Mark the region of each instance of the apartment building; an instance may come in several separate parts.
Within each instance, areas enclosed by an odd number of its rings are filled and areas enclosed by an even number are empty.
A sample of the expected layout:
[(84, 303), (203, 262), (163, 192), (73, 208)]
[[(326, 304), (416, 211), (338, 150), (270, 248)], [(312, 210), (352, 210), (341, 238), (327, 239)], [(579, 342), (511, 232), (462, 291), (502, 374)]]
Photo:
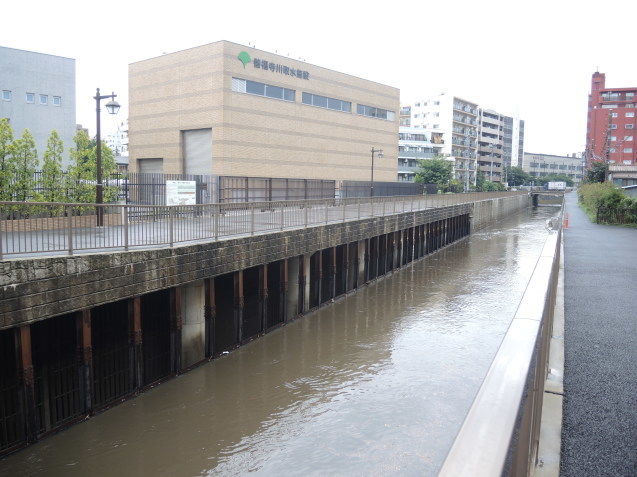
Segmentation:
[(447, 93), (441, 93), (402, 107), (400, 116), (401, 125), (424, 130), (439, 131), (443, 142), (440, 152), (454, 163), (454, 178), (465, 185), (467, 189), (476, 183), (477, 155), (478, 145), (478, 123), (479, 111), (478, 104)]
[(397, 181), (399, 89), (324, 68), (288, 57), (225, 41), (209, 44), (129, 64), (129, 167), (131, 171), (218, 175), (349, 180), (370, 180), (372, 173), (371, 148), (384, 151), (375, 158), (373, 176), (375, 181)]
[(637, 119), (635, 115), (637, 100), (637, 87), (606, 88), (605, 73), (596, 72), (592, 74), (591, 91), (588, 98), (587, 133), (586, 138), (586, 160), (588, 165), (595, 161), (604, 161), (611, 164), (632, 165), (637, 164)]
[(29, 129), (34, 138), (41, 166), (46, 151), (48, 139), (52, 131), (56, 130), (64, 144), (64, 168), (69, 164), (68, 153), (69, 149), (74, 146), (73, 139), (76, 132), (76, 105), (75, 60), (70, 58), (4, 47), (0, 47), (0, 118), (8, 118), (15, 138), (21, 137), (25, 129)]
[(521, 167), (522, 163), (524, 146), (524, 120), (507, 116), (490, 109), (480, 108), (479, 123), (478, 154), (478, 169), (484, 174), (485, 180), (501, 183), (506, 183), (506, 167)]
[(399, 130), (398, 153), (398, 181), (405, 182), (414, 182), (415, 176), (419, 169), (419, 161), (423, 159), (429, 159), (441, 154), (444, 143), (441, 131), (425, 130), (420, 128), (400, 127)]

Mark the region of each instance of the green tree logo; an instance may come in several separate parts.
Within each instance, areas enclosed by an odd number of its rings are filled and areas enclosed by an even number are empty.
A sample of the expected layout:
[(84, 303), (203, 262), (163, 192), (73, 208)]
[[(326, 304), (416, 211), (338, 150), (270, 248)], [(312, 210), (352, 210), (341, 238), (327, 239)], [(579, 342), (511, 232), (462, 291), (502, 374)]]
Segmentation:
[(247, 52), (243, 51), (238, 55), (238, 59), (243, 63), (244, 69), (246, 65), (246, 64), (251, 62), (251, 58), (249, 54)]

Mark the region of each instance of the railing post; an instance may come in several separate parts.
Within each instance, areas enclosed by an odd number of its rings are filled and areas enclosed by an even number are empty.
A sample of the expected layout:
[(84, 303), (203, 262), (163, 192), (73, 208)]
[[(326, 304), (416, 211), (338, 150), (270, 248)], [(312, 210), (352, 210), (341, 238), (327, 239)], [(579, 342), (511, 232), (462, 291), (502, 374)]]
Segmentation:
[(251, 223), (251, 227), (250, 234), (253, 235), (254, 235), (255, 227), (255, 207), (253, 206), (250, 208), (251, 212), (250, 217)]
[(358, 200), (358, 218), (360, 221), (361, 217), (361, 203), (362, 201), (359, 197)]
[(72, 206), (68, 205), (70, 206), (67, 206), (67, 214), (68, 236), (68, 249), (69, 255), (73, 255), (73, 245), (72, 224)]
[(324, 201), (325, 207), (325, 224), (327, 225), (329, 221), (329, 203), (328, 201)]
[(281, 232), (284, 228), (284, 224), (285, 222), (284, 218), (285, 202), (281, 202), (281, 213), (280, 228)]
[(386, 200), (383, 200), (382, 205), (382, 216), (385, 217), (386, 213)]
[(170, 247), (172, 248), (174, 244), (173, 223), (173, 207), (169, 206), (168, 208), (169, 214), (169, 239)]
[(304, 212), (304, 228), (307, 228), (308, 226), (308, 211), (309, 207), (307, 202), (305, 203)]
[(215, 241), (218, 241), (219, 237), (219, 228), (220, 214), (220, 210), (221, 206), (219, 205), (215, 205), (217, 206), (213, 206), (213, 223), (214, 235)]
[(340, 199), (342, 204), (343, 212), (343, 222), (347, 221), (346, 220), (346, 203), (345, 199)]
[(125, 205), (123, 206), (124, 236), (124, 247), (125, 251), (128, 251), (129, 247), (129, 206)]

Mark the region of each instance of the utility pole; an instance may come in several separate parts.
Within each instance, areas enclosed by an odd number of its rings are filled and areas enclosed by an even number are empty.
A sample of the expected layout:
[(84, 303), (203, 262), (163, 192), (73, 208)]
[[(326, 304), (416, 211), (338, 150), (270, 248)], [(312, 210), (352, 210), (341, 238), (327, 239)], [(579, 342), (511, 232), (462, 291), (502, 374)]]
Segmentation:
[(610, 156), (610, 151), (612, 124), (613, 112), (610, 108), (608, 118), (608, 123), (606, 139), (606, 147), (605, 170), (605, 182), (608, 181), (609, 172)]

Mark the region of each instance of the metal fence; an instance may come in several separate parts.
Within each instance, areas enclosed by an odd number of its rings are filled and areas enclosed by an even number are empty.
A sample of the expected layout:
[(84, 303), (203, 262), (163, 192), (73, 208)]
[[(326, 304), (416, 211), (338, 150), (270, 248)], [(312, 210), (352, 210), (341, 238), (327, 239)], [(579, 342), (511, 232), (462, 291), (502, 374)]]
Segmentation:
[[(394, 214), (525, 194), (518, 192), (478, 193), (367, 198), (288, 201), (272, 201), (181, 206), (162, 206), (127, 204), (76, 204), (0, 202), (0, 258), (64, 253), (69, 254), (117, 249), (122, 250), (168, 246), (200, 241), (214, 241), (227, 237), (258, 234)], [(103, 212), (103, 226), (97, 226), (97, 209)]]
[(219, 195), (216, 202), (223, 203), (252, 202), (268, 201), (295, 200), (329, 199), (335, 197), (336, 181), (332, 180), (308, 179), (276, 178), (246, 177), (219, 176)]
[(637, 209), (631, 208), (598, 207), (596, 215), (596, 222), (599, 224), (635, 225), (637, 225)]
[[(403, 196), (422, 195), (425, 187), (421, 184), (405, 182), (378, 182), (374, 181), (373, 186), (373, 197), (399, 196)], [(336, 192), (336, 196), (340, 198), (369, 197), (372, 195), (372, 181), (339, 181)]]

